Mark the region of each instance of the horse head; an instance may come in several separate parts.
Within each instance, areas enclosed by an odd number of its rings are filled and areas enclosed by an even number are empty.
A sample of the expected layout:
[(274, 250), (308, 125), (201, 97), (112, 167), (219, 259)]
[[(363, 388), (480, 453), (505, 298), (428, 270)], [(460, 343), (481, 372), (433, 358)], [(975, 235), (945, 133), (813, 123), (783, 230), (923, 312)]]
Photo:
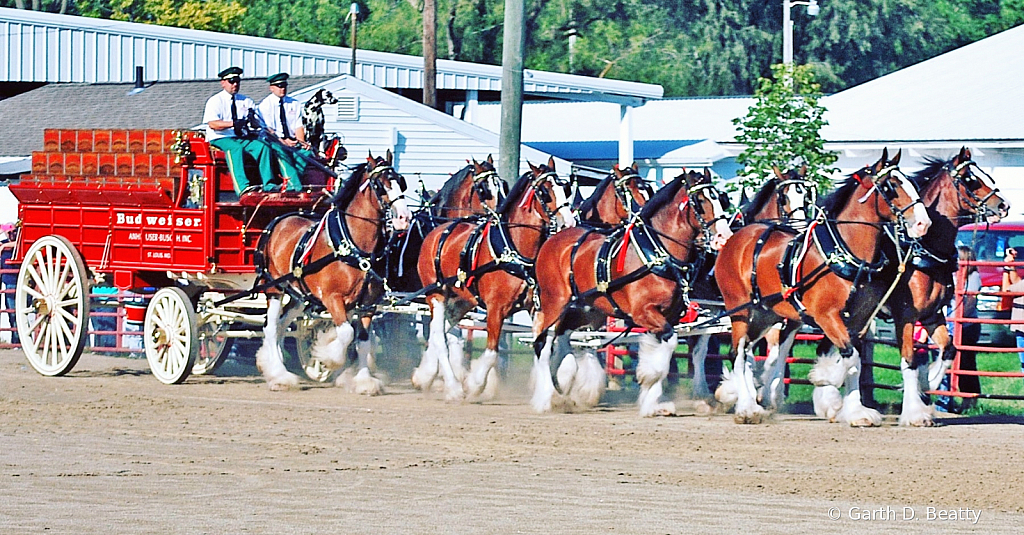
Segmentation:
[(549, 157), (548, 163), (536, 166), (528, 162), (532, 175), (530, 189), (533, 195), (527, 194), (531, 202), (539, 203), (542, 211), (548, 221), (557, 220), (556, 228), (574, 227), (577, 221), (575, 215), (572, 211), (568, 201), (565, 188), (569, 182), (559, 178), (556, 172), (553, 157)]
[(815, 182), (806, 178), (807, 166), (803, 165), (799, 170), (791, 169), (784, 173), (777, 167), (773, 167), (776, 183), (778, 217), (784, 221), (793, 220), (808, 220), (814, 217), (813, 209), (816, 203), (817, 187)]
[(473, 191), (479, 201), (480, 209), (473, 207), (475, 212), (482, 212), (485, 206), (492, 213), (504, 199), (508, 192), (507, 184), (503, 181), (497, 173), (494, 165), (492, 156), (488, 155), (486, 160), (479, 162), (472, 160), (473, 170)]
[(686, 214), (687, 221), (694, 228), (699, 228), (703, 236), (705, 247), (712, 251), (717, 251), (721, 249), (733, 232), (729, 227), (728, 220), (729, 199), (726, 195), (718, 191), (712, 183), (712, 177), (709, 169), (705, 168), (703, 174), (692, 170), (681, 175), (685, 186), (682, 191), (682, 198), (679, 203), (678, 207), (680, 214)]
[(405, 178), (392, 167), (393, 157), (392, 152), (388, 149), (384, 157), (374, 157), (371, 152), (367, 159), (367, 165), (364, 172), (365, 181), (361, 188), (367, 185), (372, 187), (378, 198), (381, 207), (386, 213), (393, 228), (397, 230), (403, 230), (407, 228), (412, 216), (405, 199), (405, 193), (407, 186)]
[(612, 172), (615, 176), (614, 185), (615, 193), (619, 204), (616, 208), (621, 210), (622, 216), (621, 220), (626, 220), (640, 211), (653, 194), (649, 184), (639, 174), (639, 166), (635, 161), (631, 166), (621, 170), (618, 165), (613, 166)]
[(879, 194), (884, 203), (876, 203), (876, 209), (879, 216), (886, 220), (898, 219), (906, 229), (909, 236), (913, 238), (924, 236), (931, 224), (931, 220), (913, 182), (898, 169), (899, 162), (901, 158), (901, 150), (889, 161), (887, 149), (883, 149), (883, 154), (878, 161), (855, 172), (852, 176), (865, 191), (856, 201), (863, 204), (875, 193)]
[(972, 159), (970, 150), (964, 146), (956, 156), (946, 164), (945, 168), (956, 188), (961, 206), (966, 208), (969, 212), (975, 214), (981, 219), (985, 219), (990, 223), (996, 223), (1008, 215), (1010, 206), (1008, 202), (998, 195), (998, 191), (991, 176), (984, 172)]

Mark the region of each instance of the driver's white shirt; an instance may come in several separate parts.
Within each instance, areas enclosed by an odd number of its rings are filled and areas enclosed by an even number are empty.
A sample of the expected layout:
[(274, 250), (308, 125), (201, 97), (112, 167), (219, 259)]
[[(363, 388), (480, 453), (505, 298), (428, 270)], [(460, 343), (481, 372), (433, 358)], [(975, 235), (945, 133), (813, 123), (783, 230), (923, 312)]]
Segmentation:
[[(204, 110), (203, 123), (207, 124), (206, 137), (208, 141), (223, 138), (236, 138), (233, 128), (229, 128), (222, 130), (215, 130), (209, 127), (209, 122), (217, 120), (232, 121), (231, 94), (223, 90), (208, 99)], [(235, 103), (238, 119), (245, 119), (248, 115), (249, 110), (257, 107), (251, 98), (239, 93), (235, 95)]]

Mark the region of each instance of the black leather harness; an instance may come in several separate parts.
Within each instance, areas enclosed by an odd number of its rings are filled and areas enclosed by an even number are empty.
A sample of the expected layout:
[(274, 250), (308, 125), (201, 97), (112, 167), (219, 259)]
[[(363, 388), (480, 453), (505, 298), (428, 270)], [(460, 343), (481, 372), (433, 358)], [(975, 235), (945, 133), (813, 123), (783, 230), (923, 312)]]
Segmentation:
[[(604, 240), (596, 257), (595, 274), (596, 287), (586, 291), (580, 291), (574, 273), (570, 270), (570, 285), (574, 301), (581, 304), (590, 303), (601, 296), (610, 303), (616, 318), (630, 320), (629, 315), (617, 304), (612, 295), (615, 291), (650, 274), (658, 276), (677, 283), (682, 296), (685, 300), (696, 273), (698, 273), (705, 257), (703, 248), (699, 248), (694, 262), (687, 263), (671, 255), (663, 245), (657, 233), (648, 227), (642, 219), (639, 218), (632, 224), (612, 230), (590, 229), (578, 238), (571, 251), (570, 265), (575, 266), (576, 256), (580, 248), (590, 235), (596, 233), (604, 235)], [(637, 255), (643, 266), (618, 278), (613, 277), (612, 263), (617, 254), (626, 254), (622, 247), (631, 247)]]

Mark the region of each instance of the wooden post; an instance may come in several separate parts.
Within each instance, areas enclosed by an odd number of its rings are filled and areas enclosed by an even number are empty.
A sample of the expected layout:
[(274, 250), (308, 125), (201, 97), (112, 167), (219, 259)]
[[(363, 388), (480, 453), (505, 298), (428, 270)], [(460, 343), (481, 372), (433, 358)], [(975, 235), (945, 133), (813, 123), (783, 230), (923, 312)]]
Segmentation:
[(511, 184), (518, 178), (520, 155), (523, 88), (523, 74), (525, 30), (525, 17), (524, 0), (505, 0), (505, 7), (503, 45), (500, 137), (499, 142), (499, 175)]
[(436, 0), (424, 0), (423, 15), (423, 49), (424, 67), (423, 90), (422, 103), (432, 108), (437, 108), (436, 89), (436, 63), (437, 59), (436, 44)]

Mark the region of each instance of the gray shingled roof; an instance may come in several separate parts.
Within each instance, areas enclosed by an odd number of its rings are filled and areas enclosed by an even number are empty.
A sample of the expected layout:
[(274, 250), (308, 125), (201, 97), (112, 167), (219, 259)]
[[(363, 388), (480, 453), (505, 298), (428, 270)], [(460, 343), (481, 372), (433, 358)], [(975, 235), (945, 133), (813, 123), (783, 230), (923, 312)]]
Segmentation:
[[(121, 129), (168, 129), (191, 128), (201, 123), (206, 100), (221, 89), (217, 80), (202, 81), (161, 82), (153, 84), (140, 93), (128, 96), (134, 84), (52, 84), (0, 101), (0, 116), (5, 118), (4, 127), (0, 129), (0, 156), (26, 156), (43, 149), (43, 131), (47, 128), (85, 129), (90, 128)], [(268, 84), (262, 79), (243, 79), (241, 92), (258, 102), (269, 94)], [(290, 90), (296, 90), (334, 78), (337, 76), (305, 76), (290, 78)]]

